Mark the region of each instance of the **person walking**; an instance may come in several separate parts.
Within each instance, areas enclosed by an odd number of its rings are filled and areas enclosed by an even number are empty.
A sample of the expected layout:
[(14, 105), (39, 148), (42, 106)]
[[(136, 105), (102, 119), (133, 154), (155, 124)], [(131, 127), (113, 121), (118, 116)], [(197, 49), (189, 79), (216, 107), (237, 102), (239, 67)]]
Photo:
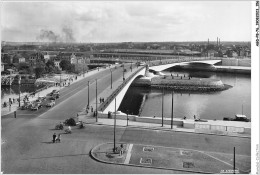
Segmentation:
[(56, 137), (56, 133), (54, 133), (53, 136), (53, 143), (55, 143)]
[(56, 142), (61, 142), (61, 134), (58, 134), (57, 139), (56, 137)]

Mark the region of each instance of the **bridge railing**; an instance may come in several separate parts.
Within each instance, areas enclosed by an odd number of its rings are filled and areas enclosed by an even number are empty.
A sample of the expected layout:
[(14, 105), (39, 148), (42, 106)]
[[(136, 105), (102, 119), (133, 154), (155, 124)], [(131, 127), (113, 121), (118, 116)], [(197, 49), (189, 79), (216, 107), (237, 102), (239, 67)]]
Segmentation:
[(144, 67), (143, 67), (139, 69), (128, 77), (128, 78), (124, 80), (122, 84), (114, 91), (113, 92), (98, 108), (98, 111), (104, 111), (108, 106), (121, 91), (130, 80), (137, 74), (142, 70), (146, 68)]

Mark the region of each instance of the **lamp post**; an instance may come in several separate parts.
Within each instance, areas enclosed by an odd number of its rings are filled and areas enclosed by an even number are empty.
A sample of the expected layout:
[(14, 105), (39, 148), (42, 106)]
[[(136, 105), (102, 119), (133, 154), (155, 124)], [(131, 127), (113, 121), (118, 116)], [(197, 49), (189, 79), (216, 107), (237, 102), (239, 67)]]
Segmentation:
[(110, 68), (111, 76), (111, 90), (112, 88), (112, 70)]
[(116, 97), (115, 100), (115, 110), (114, 123), (114, 145), (113, 152), (115, 152), (116, 148), (116, 141), (115, 137), (116, 125)]
[(125, 80), (124, 73), (124, 69), (125, 71), (124, 67), (124, 63), (123, 65), (123, 81)]
[(164, 89), (163, 87), (162, 94), (162, 128), (164, 124), (163, 122), (165, 121), (163, 119), (164, 115), (163, 117), (164, 111)]
[(19, 83), (19, 106), (20, 108), (20, 103), (21, 99), (20, 98), (20, 87), (21, 81), (21, 77), (19, 75), (18, 85)]
[(88, 107), (89, 105), (89, 80), (88, 82)]
[(127, 127), (128, 125), (128, 119), (129, 121), (128, 116), (128, 109), (127, 112)]
[(61, 72), (60, 74), (60, 90), (61, 88)]
[(97, 113), (97, 78), (96, 81), (96, 122), (98, 122)]
[(171, 129), (173, 129), (173, 94), (174, 92), (172, 90), (172, 102), (171, 115)]
[(235, 166), (235, 148), (234, 146), (233, 153), (233, 174), (236, 174), (235, 169), (236, 169)]

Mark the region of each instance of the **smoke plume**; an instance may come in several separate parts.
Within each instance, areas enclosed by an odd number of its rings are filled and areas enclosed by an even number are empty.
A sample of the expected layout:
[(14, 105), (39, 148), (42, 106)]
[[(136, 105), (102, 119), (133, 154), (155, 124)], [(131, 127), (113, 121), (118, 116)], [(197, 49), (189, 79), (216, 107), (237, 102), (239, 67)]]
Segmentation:
[(59, 42), (75, 42), (75, 40), (74, 36), (73, 31), (70, 27), (66, 26), (65, 25), (62, 29), (61, 34), (57, 34), (50, 30), (41, 29), (40, 34), (35, 38), (39, 41), (56, 42), (54, 43)]

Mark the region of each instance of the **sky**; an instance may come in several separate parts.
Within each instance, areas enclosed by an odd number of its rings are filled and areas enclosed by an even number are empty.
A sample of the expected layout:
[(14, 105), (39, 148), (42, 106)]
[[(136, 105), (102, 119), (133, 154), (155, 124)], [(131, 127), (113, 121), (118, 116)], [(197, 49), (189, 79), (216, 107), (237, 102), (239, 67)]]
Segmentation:
[(42, 41), (58, 41), (94, 43), (97, 42), (152, 42), (175, 41), (197, 41), (216, 40), (218, 36), (221, 41), (251, 41), (251, 1), (151, 1), (79, 1), (75, 2), (69, 1), (51, 1), (47, 2), (1, 2), (1, 41), (29, 42)]

